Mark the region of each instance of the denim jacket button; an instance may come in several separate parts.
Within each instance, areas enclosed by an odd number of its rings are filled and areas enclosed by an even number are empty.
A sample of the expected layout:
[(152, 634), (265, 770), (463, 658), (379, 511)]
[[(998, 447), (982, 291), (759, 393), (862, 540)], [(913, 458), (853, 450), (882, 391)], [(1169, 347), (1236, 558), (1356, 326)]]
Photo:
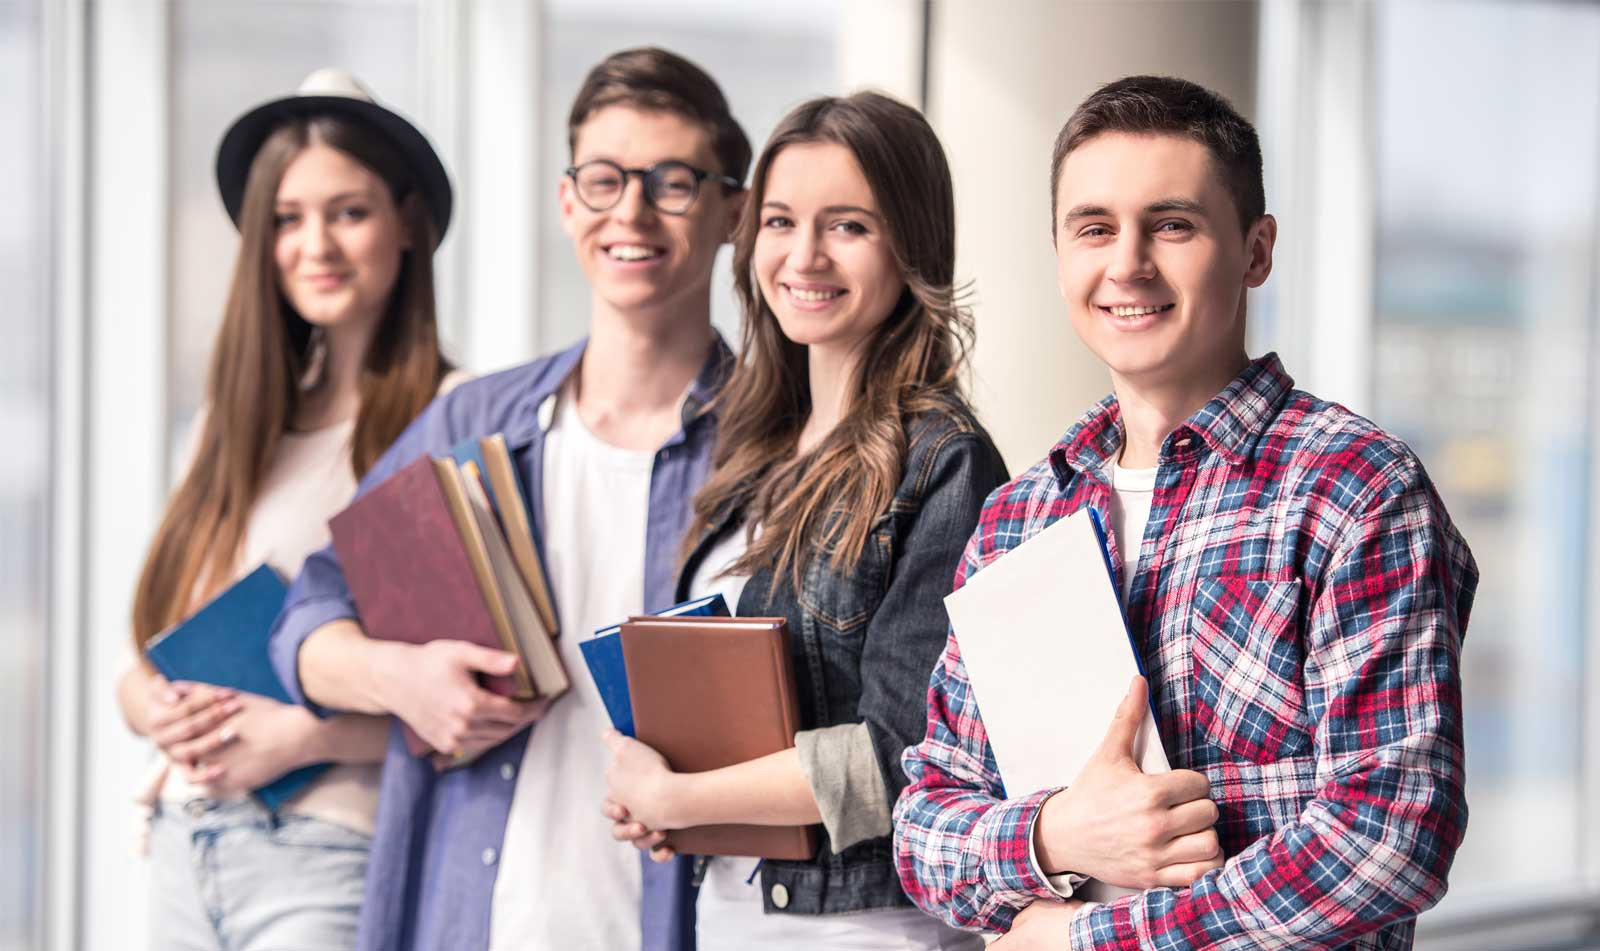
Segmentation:
[(491, 865), (495, 862), (497, 856), (494, 848), (485, 848), (481, 855), (482, 864), (486, 866)]
[(783, 909), (787, 907), (789, 903), (789, 894), (785, 885), (779, 883), (773, 885), (771, 889), (771, 897), (774, 908)]

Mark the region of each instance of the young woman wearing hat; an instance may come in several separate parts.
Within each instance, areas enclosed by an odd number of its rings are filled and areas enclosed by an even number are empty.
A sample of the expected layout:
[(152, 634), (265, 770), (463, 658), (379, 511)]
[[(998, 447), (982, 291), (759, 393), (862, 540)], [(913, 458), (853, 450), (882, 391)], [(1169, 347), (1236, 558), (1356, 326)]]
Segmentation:
[[(242, 237), (185, 473), (151, 544), (133, 605), (134, 643), (139, 647), (263, 561), (292, 578), (305, 556), (327, 542), (326, 520), (353, 496), (357, 480), (418, 412), (457, 376), (439, 350), (431, 257), (450, 220), (451, 189), (442, 165), (424, 136), (406, 120), (377, 104), (348, 74), (332, 69), (315, 72), (296, 95), (264, 104), (241, 117), (224, 136), (216, 166), (222, 198)], [(346, 947), (353, 945), (388, 719), (354, 715), (319, 719), (304, 708), (199, 684), (169, 683), (141, 659), (122, 676), (117, 694), (127, 723), (166, 754), (144, 797), (151, 810), (152, 944), (160, 949)], [(316, 761), (337, 764), (273, 815), (248, 796), (248, 791)]]

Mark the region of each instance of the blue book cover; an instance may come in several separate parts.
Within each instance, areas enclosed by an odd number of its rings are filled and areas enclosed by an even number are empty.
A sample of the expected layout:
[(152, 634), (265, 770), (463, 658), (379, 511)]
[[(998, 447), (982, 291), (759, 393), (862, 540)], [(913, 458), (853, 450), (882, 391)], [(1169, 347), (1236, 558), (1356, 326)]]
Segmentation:
[[(275, 620), (282, 607), (288, 589), (272, 567), (261, 565), (190, 617), (151, 641), (144, 650), (149, 660), (168, 680), (200, 682), (248, 692), (286, 703), (292, 702), (272, 668), (268, 653), (268, 638)], [(275, 811), (327, 767), (321, 764), (298, 769), (253, 792), (263, 804)]]
[[(589, 638), (581, 642), (579, 646), (613, 725), (618, 731), (629, 737), (636, 736), (621, 638), (621, 625), (617, 624), (597, 631)], [(653, 615), (658, 617), (697, 616), (728, 617), (730, 613), (722, 594), (715, 594), (679, 604)]]

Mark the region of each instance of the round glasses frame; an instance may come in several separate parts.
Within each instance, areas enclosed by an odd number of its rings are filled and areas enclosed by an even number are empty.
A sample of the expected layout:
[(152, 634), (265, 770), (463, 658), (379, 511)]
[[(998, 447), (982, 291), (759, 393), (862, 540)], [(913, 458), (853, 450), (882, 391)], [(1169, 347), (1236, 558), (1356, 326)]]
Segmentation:
[[(676, 160), (663, 161), (646, 168), (626, 168), (610, 160), (598, 159), (566, 168), (563, 173), (573, 181), (574, 191), (581, 203), (591, 211), (600, 212), (607, 211), (619, 204), (626, 190), (629, 178), (637, 175), (642, 182), (644, 199), (655, 211), (670, 215), (686, 214), (697, 200), (701, 183), (708, 179), (733, 189), (743, 188), (742, 182), (731, 177), (707, 171)], [(616, 187), (609, 200), (595, 199), (592, 193), (585, 194), (584, 174), (597, 169), (609, 169), (615, 173), (620, 186)], [(667, 189), (672, 184), (671, 175), (686, 173), (689, 177), (690, 190), (686, 196), (668, 194)]]

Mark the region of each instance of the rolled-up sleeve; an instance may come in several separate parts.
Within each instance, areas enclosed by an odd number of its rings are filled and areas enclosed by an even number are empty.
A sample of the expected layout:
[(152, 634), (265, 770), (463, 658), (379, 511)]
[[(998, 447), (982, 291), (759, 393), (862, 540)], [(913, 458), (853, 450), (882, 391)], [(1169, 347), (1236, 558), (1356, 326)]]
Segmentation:
[(861, 841), (888, 835), (891, 830), (890, 794), (882, 776), (870, 732), (861, 722), (799, 732), (795, 739), (802, 770), (809, 782), (833, 851), (837, 853)]

